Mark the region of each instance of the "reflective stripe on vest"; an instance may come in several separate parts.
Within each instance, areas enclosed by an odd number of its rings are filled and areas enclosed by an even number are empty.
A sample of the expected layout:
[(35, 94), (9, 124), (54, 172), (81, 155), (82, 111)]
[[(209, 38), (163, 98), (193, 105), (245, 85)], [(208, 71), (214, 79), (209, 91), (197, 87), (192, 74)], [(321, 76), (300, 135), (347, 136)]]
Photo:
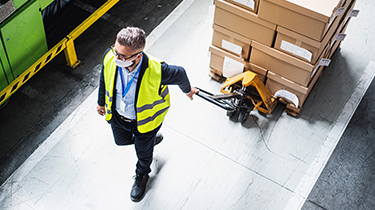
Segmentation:
[(138, 98), (136, 104), (137, 124), (139, 133), (145, 133), (151, 131), (160, 126), (164, 119), (164, 118), (168, 111), (170, 104), (170, 97), (169, 93), (168, 86), (161, 86), (161, 63), (155, 59), (149, 57), (149, 66), (146, 70), (141, 80), (141, 84), (138, 93)]
[(167, 96), (168, 93), (169, 95), (169, 89), (167, 88), (165, 88), (163, 92), (161, 94), (162, 99), (155, 101), (151, 104), (147, 104), (142, 106), (142, 107), (137, 108), (137, 112), (141, 112), (146, 110), (149, 109), (153, 109), (156, 105), (164, 103), (167, 100), (163, 99)]

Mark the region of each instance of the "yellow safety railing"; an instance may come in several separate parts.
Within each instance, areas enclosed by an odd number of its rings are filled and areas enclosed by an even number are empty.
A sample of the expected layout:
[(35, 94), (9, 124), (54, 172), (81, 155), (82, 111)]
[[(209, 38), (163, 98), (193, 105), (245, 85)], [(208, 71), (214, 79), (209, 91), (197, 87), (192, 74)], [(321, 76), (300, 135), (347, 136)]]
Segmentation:
[(95, 22), (111, 8), (120, 0), (109, 0), (104, 4), (92, 14), (57, 44), (46, 53), (32, 65), (24, 72), (5, 88), (0, 92), (0, 105), (7, 99), (25, 83), (43, 67), (56, 56), (62, 51), (64, 50), (65, 57), (67, 62), (67, 65), (73, 68), (75, 68), (80, 62), (77, 57), (73, 41)]

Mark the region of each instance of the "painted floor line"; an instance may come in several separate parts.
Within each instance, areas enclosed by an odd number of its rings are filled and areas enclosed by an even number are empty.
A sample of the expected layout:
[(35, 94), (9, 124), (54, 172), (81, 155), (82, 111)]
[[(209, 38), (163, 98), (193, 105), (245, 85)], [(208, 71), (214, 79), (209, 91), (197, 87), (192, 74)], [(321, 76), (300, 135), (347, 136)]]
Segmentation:
[(301, 209), (311, 191), (318, 179), (328, 161), (341, 137), (360, 103), (362, 99), (370, 85), (375, 75), (375, 61), (370, 61), (365, 70), (363, 74), (359, 80), (356, 87), (351, 96), (345, 105), (341, 113), (337, 119), (332, 129), (328, 134), (326, 138), (317, 155), (309, 167), (304, 176), (299, 183), (292, 197), (288, 202), (284, 209), (286, 210), (295, 209)]

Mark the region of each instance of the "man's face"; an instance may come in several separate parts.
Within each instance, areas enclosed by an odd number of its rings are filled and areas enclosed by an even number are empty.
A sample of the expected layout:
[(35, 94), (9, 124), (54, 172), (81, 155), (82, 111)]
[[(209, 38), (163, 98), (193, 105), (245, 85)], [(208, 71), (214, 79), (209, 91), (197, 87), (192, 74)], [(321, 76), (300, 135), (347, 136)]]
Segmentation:
[(131, 66), (134, 67), (139, 63), (140, 59), (142, 56), (142, 54), (139, 54), (143, 51), (133, 51), (130, 47), (122, 45), (116, 41), (114, 46), (115, 50), (115, 54), (118, 59), (125, 61), (130, 61), (134, 60), (134, 64)]

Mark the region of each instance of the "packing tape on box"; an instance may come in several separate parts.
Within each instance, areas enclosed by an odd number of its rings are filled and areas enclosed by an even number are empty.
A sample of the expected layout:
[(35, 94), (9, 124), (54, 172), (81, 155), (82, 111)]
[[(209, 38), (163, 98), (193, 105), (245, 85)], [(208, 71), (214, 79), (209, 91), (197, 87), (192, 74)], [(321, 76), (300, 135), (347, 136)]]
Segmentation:
[(300, 47), (302, 43), (302, 41), (298, 39), (297, 39), (295, 43), (295, 45), (299, 46)]

